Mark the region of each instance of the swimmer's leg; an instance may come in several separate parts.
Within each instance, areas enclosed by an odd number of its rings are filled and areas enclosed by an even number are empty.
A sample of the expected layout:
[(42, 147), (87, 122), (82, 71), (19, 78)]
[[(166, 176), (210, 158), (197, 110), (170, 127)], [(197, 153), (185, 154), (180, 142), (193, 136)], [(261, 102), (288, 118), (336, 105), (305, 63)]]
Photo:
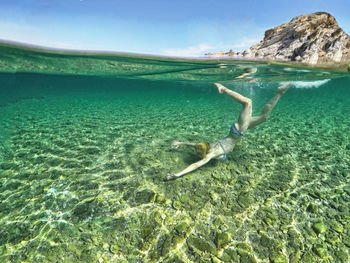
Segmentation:
[(276, 95), (266, 104), (262, 111), (261, 115), (252, 117), (250, 121), (250, 123), (248, 129), (250, 129), (266, 121), (267, 120), (272, 109), (274, 108), (278, 101), (284, 93), (288, 90), (291, 85), (292, 84), (286, 84), (278, 88)]
[(182, 171), (178, 173), (174, 174), (169, 174), (166, 179), (166, 180), (170, 180), (175, 179), (193, 171), (204, 165), (209, 162), (209, 161), (217, 156), (217, 154), (213, 153), (208, 153), (203, 159), (197, 162), (190, 165)]
[(229, 89), (218, 83), (213, 84), (217, 86), (219, 94), (220, 93), (225, 93), (239, 103), (242, 104), (242, 109), (238, 119), (238, 122), (236, 124), (236, 128), (242, 133), (244, 133), (248, 128), (251, 119), (252, 113), (252, 103), (251, 99), (247, 98), (240, 94)]

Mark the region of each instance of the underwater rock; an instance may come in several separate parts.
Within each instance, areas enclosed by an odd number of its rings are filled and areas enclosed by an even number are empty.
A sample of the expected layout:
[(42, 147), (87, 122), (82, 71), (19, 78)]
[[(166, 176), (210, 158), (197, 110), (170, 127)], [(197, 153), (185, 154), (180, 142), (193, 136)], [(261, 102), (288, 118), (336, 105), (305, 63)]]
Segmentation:
[(166, 200), (164, 196), (159, 194), (156, 196), (156, 202), (162, 204), (166, 202)]
[(277, 253), (279, 254), (275, 254), (270, 257), (270, 261), (273, 263), (288, 263), (288, 258), (281, 252)]
[(330, 228), (339, 233), (342, 233), (343, 231), (343, 226), (335, 220), (332, 220), (328, 221), (328, 223), (330, 227)]
[(214, 225), (218, 228), (222, 225), (224, 224), (224, 220), (223, 219), (221, 216), (217, 216), (214, 221)]
[(2, 228), (0, 231), (0, 240), (2, 244), (4, 244), (8, 242), (13, 244), (17, 244), (26, 239), (31, 235), (32, 230), (30, 224), (25, 222), (17, 222), (13, 223), (10, 223), (6, 225), (6, 227), (2, 226)]
[(11, 180), (13, 181), (10, 181), (3, 186), (5, 189), (6, 190), (11, 190), (9, 191), (17, 190), (17, 188), (19, 188), (22, 184), (21, 182), (16, 180)]
[(240, 256), (238, 254), (237, 250), (232, 248), (232, 247), (225, 249), (224, 252), (226, 254), (233, 260), (229, 262), (239, 262), (239, 258)]
[(118, 245), (114, 244), (113, 243), (110, 247), (110, 252), (114, 254), (117, 254), (119, 252), (119, 248)]
[(183, 235), (189, 227), (189, 224), (185, 221), (181, 221), (183, 222), (178, 223), (174, 228), (178, 234)]
[(237, 199), (238, 204), (243, 208), (247, 208), (248, 207), (253, 203), (253, 199), (250, 193), (248, 192), (244, 192), (240, 194), (239, 195)]
[(144, 241), (148, 241), (149, 237), (150, 237), (154, 230), (154, 227), (150, 225), (146, 226), (143, 226), (141, 230), (141, 237)]
[(81, 190), (90, 190), (97, 189), (99, 188), (99, 184), (100, 183), (89, 180), (83, 180), (78, 182), (78, 189)]
[(347, 236), (342, 239), (342, 240), (345, 245), (350, 248), (350, 237), (348, 236)]
[(326, 239), (325, 240), (330, 244), (335, 245), (336, 243), (340, 241), (338, 234), (333, 232), (328, 232), (326, 236)]
[[(345, 232), (348, 232), (346, 233), (350, 234), (350, 223), (346, 223), (344, 226)], [(350, 218), (345, 218), (346, 220), (350, 219)], [(349, 222), (348, 220), (347, 222)]]
[(181, 202), (182, 203), (189, 203), (190, 199), (190, 196), (187, 194), (184, 193), (180, 195), (179, 199)]
[(83, 250), (80, 257), (79, 258), (79, 259), (84, 262), (88, 262), (95, 261), (95, 262), (97, 261), (93, 259), (96, 259), (96, 254), (97, 254), (95, 250), (96, 249), (87, 248)]
[(80, 219), (84, 219), (90, 217), (93, 212), (96, 205), (95, 203), (95, 199), (96, 198), (92, 197), (81, 203), (78, 203), (73, 210), (72, 215), (73, 213), (73, 216), (77, 217)]
[(193, 247), (203, 252), (208, 252), (212, 254), (215, 254), (216, 250), (214, 244), (210, 241), (205, 240), (205, 239), (193, 236), (191, 236), (191, 237), (187, 239), (187, 242), (190, 247)]
[(265, 217), (264, 216), (263, 220), (267, 225), (272, 225), (278, 218), (276, 214), (273, 210), (268, 208), (264, 208), (265, 212), (266, 210)]
[(301, 256), (301, 252), (299, 251), (295, 252), (297, 253), (292, 253), (289, 258), (289, 262), (292, 263), (297, 263), (301, 261), (299, 261)]
[(165, 261), (163, 262), (166, 263), (186, 263), (177, 256), (172, 256), (172, 257), (168, 259)]
[(328, 254), (327, 250), (324, 246), (320, 245), (315, 245), (313, 248), (313, 250), (317, 256), (319, 256), (321, 258), (326, 258)]
[(277, 240), (270, 238), (266, 232), (262, 231), (259, 232), (260, 236), (260, 243), (263, 247), (267, 248), (272, 251), (272, 250), (277, 250), (279, 245)]
[(136, 192), (134, 199), (135, 204), (138, 205), (144, 204), (146, 203), (150, 203), (155, 201), (156, 193), (151, 190), (145, 189), (147, 190), (141, 190), (143, 191)]
[(82, 152), (83, 152), (88, 155), (93, 155), (91, 156), (99, 154), (101, 151), (98, 147), (92, 146), (89, 147), (81, 148)]
[(301, 262), (309, 263), (313, 263), (318, 262), (318, 260), (315, 255), (315, 254), (310, 251), (306, 251), (303, 255), (300, 261)]
[(251, 253), (254, 251), (252, 249), (247, 243), (241, 242), (236, 245), (237, 250), (241, 250)]
[(174, 200), (172, 204), (173, 208), (177, 210), (180, 210), (182, 207), (182, 203), (180, 201), (176, 200)]
[(335, 254), (335, 256), (339, 259), (338, 262), (348, 262), (349, 258), (349, 257), (348, 253), (344, 250), (339, 250), (341, 251), (336, 251)]
[(231, 238), (230, 234), (226, 232), (220, 232), (222, 233), (217, 233), (215, 241), (217, 248), (220, 249), (227, 245), (229, 242)]
[(316, 223), (312, 225), (312, 229), (314, 230), (316, 234), (320, 234), (325, 233), (327, 229), (326, 225), (325, 225), (322, 223)]
[(307, 211), (313, 213), (317, 213), (318, 209), (317, 205), (316, 205), (312, 203), (311, 202), (307, 208)]
[(232, 262), (232, 257), (231, 259), (230, 255), (225, 252), (222, 253), (222, 254), (218, 256), (219, 260), (223, 261), (224, 262)]
[(213, 191), (211, 191), (210, 190), (209, 195), (213, 204), (217, 204), (217, 202), (219, 197), (220, 196)]
[(16, 164), (13, 162), (7, 161), (3, 161), (0, 165), (0, 169), (5, 170), (15, 169), (16, 168)]
[(171, 236), (168, 234), (164, 234), (166, 235), (162, 235), (158, 240), (156, 247), (157, 254), (158, 256), (163, 257), (168, 254), (169, 251), (171, 246)]
[(127, 228), (127, 220), (123, 217), (118, 217), (109, 222), (105, 223), (104, 226), (105, 227), (109, 230), (108, 231), (122, 232), (126, 230)]
[(153, 241), (156, 237), (157, 231), (156, 231), (161, 223), (154, 219), (154, 212), (152, 215), (148, 215), (145, 213), (142, 215), (140, 219), (140, 236), (142, 240), (140, 240), (139, 245), (138, 245), (141, 250), (148, 250), (149, 246)]
[(238, 252), (240, 256), (240, 263), (257, 263), (257, 262), (256, 258), (252, 255), (244, 251), (238, 250)]

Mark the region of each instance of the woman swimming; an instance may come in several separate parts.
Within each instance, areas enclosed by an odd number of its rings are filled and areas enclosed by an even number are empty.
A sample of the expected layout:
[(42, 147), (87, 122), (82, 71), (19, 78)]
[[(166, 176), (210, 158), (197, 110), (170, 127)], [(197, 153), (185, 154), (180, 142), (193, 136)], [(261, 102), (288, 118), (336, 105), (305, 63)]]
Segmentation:
[(195, 147), (200, 154), (202, 158), (201, 160), (190, 165), (185, 169), (175, 174), (169, 174), (166, 179), (169, 180), (178, 178), (202, 166), (207, 163), (212, 159), (225, 160), (228, 153), (232, 152), (235, 145), (244, 135), (247, 130), (256, 126), (264, 122), (268, 119), (269, 114), (283, 94), (287, 91), (291, 84), (287, 84), (279, 87), (276, 94), (265, 106), (259, 116), (252, 116), (252, 103), (251, 99), (245, 97), (240, 94), (229, 89), (218, 83), (213, 84), (218, 88), (218, 92), (221, 94), (225, 93), (243, 106), (239, 116), (238, 121), (233, 123), (228, 136), (214, 143), (195, 143), (174, 141), (172, 144), (175, 148), (184, 145)]

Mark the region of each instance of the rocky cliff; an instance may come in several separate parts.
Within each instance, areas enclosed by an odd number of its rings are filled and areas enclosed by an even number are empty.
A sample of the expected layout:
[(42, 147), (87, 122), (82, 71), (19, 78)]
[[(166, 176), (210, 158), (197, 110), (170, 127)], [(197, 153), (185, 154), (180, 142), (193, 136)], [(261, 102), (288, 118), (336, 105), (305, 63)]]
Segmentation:
[(265, 33), (264, 39), (257, 44), (242, 52), (237, 53), (238, 56), (242, 56), (246, 58), (254, 58), (268, 60), (291, 61), (295, 61), (312, 64), (350, 63), (350, 36), (345, 33), (338, 25), (334, 17), (328, 13), (320, 12), (311, 14), (299, 16), (286, 23), (268, 30)]

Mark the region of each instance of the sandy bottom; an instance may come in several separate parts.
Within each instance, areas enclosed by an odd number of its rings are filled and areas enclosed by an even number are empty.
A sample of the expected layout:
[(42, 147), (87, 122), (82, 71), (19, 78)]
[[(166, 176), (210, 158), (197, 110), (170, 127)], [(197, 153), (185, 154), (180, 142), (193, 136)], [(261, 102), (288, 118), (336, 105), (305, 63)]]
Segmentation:
[[(350, 244), (350, 131), (350, 101), (349, 80), (328, 81), (324, 86), (309, 89), (291, 88), (276, 106), (267, 122), (250, 131), (225, 161), (212, 161), (204, 167), (175, 181), (163, 182), (168, 173), (179, 171), (199, 158), (190, 148), (173, 149), (170, 145), (173, 140), (198, 142), (203, 141), (215, 141), (227, 135), (230, 126), (240, 111), (240, 106), (207, 84), (189, 85), (185, 83), (173, 84), (145, 82), (147, 88), (133, 89), (126, 87), (124, 82), (114, 84), (116, 88), (71, 89), (64, 87), (60, 90), (13, 99), (1, 105), (0, 184), (0, 262), (328, 262), (349, 262)], [(231, 87), (253, 99), (254, 113), (258, 114), (266, 102), (274, 95), (278, 83), (268, 86), (249, 82)]]

